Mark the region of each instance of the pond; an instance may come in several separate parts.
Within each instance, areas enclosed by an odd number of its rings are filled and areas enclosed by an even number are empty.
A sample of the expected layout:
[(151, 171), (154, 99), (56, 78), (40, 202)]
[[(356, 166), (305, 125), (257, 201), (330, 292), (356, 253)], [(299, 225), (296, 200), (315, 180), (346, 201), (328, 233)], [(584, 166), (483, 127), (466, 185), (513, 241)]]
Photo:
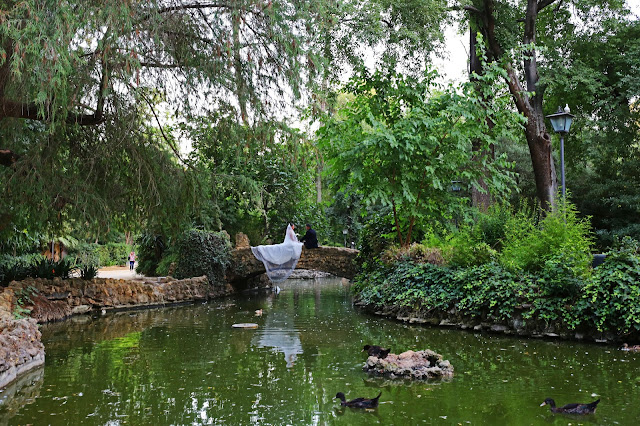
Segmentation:
[[(0, 393), (0, 424), (186, 424), (275, 425), (346, 424), (351, 425), (476, 424), (507, 425), (550, 424), (636, 424), (640, 414), (640, 354), (623, 352), (609, 346), (502, 337), (465, 331), (409, 325), (363, 314), (352, 306), (348, 285), (337, 278), (311, 281), (290, 280), (280, 287), (282, 292), (217, 300), (202, 304), (141, 311), (122, 312), (93, 317), (79, 317), (42, 326), (46, 355), (46, 365)], [(453, 380), (410, 383), (371, 377), (360, 370), (367, 356), (361, 351), (363, 344), (380, 344), (396, 351), (430, 349), (444, 355), (456, 368)], [(602, 399), (596, 415), (578, 418), (552, 414), (539, 404), (550, 396), (560, 405)], [(341, 407), (334, 397), (341, 390), (349, 398), (372, 397), (382, 390), (379, 409), (370, 412)], [(232, 329), (234, 323), (257, 322), (258, 329)]]

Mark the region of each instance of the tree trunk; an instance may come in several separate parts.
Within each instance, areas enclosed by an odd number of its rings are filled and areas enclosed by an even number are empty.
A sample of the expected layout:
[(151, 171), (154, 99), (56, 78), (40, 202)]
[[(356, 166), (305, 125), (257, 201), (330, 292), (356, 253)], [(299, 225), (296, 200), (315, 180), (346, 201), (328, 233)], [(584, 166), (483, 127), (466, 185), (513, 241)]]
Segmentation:
[(319, 154), (317, 160), (316, 181), (316, 200), (317, 204), (321, 204), (322, 202), (322, 180), (321, 175), (323, 167), (323, 165), (320, 157)]
[[(476, 53), (477, 41), (477, 30), (470, 19), (469, 66), (469, 75), (470, 81), (475, 81), (474, 73), (477, 75), (483, 75), (483, 70), (482, 64)], [(473, 186), (471, 196), (472, 205), (482, 211), (486, 212), (491, 204), (492, 200), (485, 180), (481, 178), (478, 183), (480, 188)], [(492, 143), (488, 150), (483, 150), (480, 141), (473, 141), (472, 144), (473, 159), (474, 161), (490, 155), (491, 160), (495, 159), (495, 148)], [(487, 117), (487, 124), (490, 130), (494, 127), (493, 121)]]
[[(539, 83), (539, 77), (535, 49), (524, 53), (525, 58), (523, 62), (526, 88), (522, 85), (519, 77), (512, 64), (505, 64), (507, 74), (506, 81), (518, 111), (526, 118), (525, 133), (529, 148), (535, 179), (537, 196), (542, 208), (548, 211), (554, 209), (556, 205), (557, 185), (556, 175), (552, 152), (551, 140), (545, 125), (545, 119), (542, 106), (545, 87)], [(482, 20), (487, 36), (488, 48), (493, 58), (500, 58), (504, 53), (496, 37), (494, 7), (494, 0), (483, 0), (484, 7)], [(524, 24), (523, 45), (535, 44), (536, 38), (536, 20), (539, 11), (555, 2), (555, 0), (544, 0), (539, 3), (535, 0), (527, 0)]]

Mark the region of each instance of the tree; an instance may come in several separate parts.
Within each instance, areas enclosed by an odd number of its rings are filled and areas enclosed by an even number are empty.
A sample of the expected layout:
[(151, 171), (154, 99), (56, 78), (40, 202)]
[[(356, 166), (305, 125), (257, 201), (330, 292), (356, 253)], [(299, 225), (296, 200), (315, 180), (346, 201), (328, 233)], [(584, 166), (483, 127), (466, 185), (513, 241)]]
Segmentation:
[(636, 104), (640, 91), (636, 76), (640, 63), (640, 21), (614, 15), (604, 19), (600, 26), (570, 40), (566, 54), (557, 59), (565, 66), (558, 67), (547, 91), (548, 102), (552, 105), (570, 104), (580, 119), (576, 121), (566, 142), (568, 183), (572, 198), (582, 213), (591, 216), (598, 244), (602, 250), (611, 245), (614, 236), (630, 235), (636, 238), (640, 238), (640, 224), (638, 220), (640, 213), (640, 110)]
[[(52, 133), (41, 123), (32, 121), (20, 122), (0, 128), (0, 135), (20, 153), (21, 158), (12, 168), (0, 169), (2, 185), (0, 207), (3, 217), (0, 223), (0, 232), (11, 232), (15, 229), (36, 232), (54, 232), (71, 227), (79, 230), (79, 237), (93, 239), (106, 233), (111, 229), (138, 230), (148, 221), (168, 229), (177, 227), (188, 218), (198, 203), (196, 177), (192, 171), (178, 165), (174, 153), (160, 143), (157, 129), (131, 119), (127, 128), (122, 128), (120, 122), (108, 119), (101, 126), (79, 126), (72, 129), (59, 129)], [(112, 140), (105, 140), (105, 133), (111, 135)]]
[(194, 149), (190, 161), (199, 172), (203, 179), (205, 206), (209, 206), (202, 217), (196, 218), (197, 223), (209, 229), (224, 229), (232, 233), (240, 231), (248, 233), (252, 240), (258, 242), (268, 237), (281, 239), (282, 225), (294, 220), (296, 214), (308, 201), (313, 193), (314, 157), (311, 153), (311, 147), (302, 134), (278, 121), (264, 121), (249, 125), (238, 123), (232, 109), (228, 109), (208, 118), (202, 118), (183, 126), (184, 134), (192, 140)]
[[(458, 7), (468, 11), (471, 15), (472, 31), (476, 31), (483, 35), (491, 59), (500, 62), (506, 71), (505, 79), (517, 110), (526, 118), (525, 132), (534, 172), (538, 200), (544, 209), (554, 208), (557, 191), (556, 173), (553, 159), (551, 138), (546, 128), (543, 101), (548, 81), (541, 77), (538, 59), (538, 33), (542, 14), (546, 14), (547, 28), (557, 34), (560, 28), (569, 21), (569, 13), (561, 10), (564, 2), (555, 0), (528, 0), (515, 4), (507, 1), (485, 0), (474, 0), (471, 5), (462, 5)], [(597, 6), (602, 12), (621, 7), (621, 2), (614, 0), (604, 2), (578, 1), (573, 2), (576, 14), (586, 22), (594, 21), (591, 6)], [(547, 36), (546, 40), (554, 40), (553, 36)], [(516, 43), (516, 37), (520, 37), (520, 45)]]
[[(324, 62), (311, 48), (309, 31), (320, 18), (323, 0), (309, 2), (233, 0), (225, 3), (188, 0), (156, 0), (148, 2), (27, 0), (1, 2), (0, 37), (0, 152), (0, 170), (3, 188), (0, 216), (3, 224), (26, 222), (63, 220), (67, 213), (84, 223), (90, 221), (104, 228), (110, 226), (105, 216), (158, 219), (156, 207), (180, 198), (157, 184), (165, 178), (190, 175), (166, 119), (190, 118), (216, 109), (223, 101), (238, 104), (241, 121), (259, 121), (284, 104), (288, 94), (300, 96), (301, 89), (314, 83), (314, 69), (322, 69)], [(195, 182), (192, 177), (174, 180), (173, 190), (186, 196), (195, 194), (187, 188)], [(23, 192), (40, 197), (18, 207)], [(107, 172), (100, 177), (111, 180), (99, 182), (97, 171)], [(172, 214), (166, 217), (178, 220), (184, 215)], [(131, 188), (141, 189), (135, 195)]]
[[(356, 190), (361, 193), (366, 204), (379, 203), (391, 209), (398, 243), (403, 246), (412, 243), (413, 228), (430, 220), (441, 220), (452, 216), (453, 211), (464, 207), (465, 201), (451, 191), (452, 182), (470, 188), (479, 186), (478, 180), (484, 176), (491, 181), (490, 188), (497, 194), (507, 193), (511, 177), (502, 158), (492, 161), (485, 157), (472, 161), (471, 146), (472, 140), (481, 141), (486, 148), (500, 132), (508, 132), (510, 124), (514, 124), (514, 116), (505, 109), (504, 97), (494, 96), (489, 103), (469, 85), (464, 86), (461, 94), (450, 88), (445, 91), (439, 91), (433, 80), (437, 74), (430, 72), (421, 80), (402, 76), (392, 71), (369, 73), (364, 71), (346, 86), (345, 90), (356, 97), (326, 121), (318, 133), (335, 185), (345, 191)], [(496, 125), (492, 130), (487, 127), (487, 115)], [(497, 78), (494, 72), (483, 77), (486, 85), (489, 78)]]

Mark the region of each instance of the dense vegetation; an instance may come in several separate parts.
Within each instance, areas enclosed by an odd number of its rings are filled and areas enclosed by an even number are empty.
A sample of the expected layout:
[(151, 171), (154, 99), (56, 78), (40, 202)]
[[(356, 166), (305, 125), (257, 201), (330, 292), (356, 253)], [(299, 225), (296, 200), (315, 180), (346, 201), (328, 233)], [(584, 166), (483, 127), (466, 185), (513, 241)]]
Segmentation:
[(43, 256), (38, 254), (32, 255), (16, 256), (0, 255), (0, 287), (6, 286), (13, 280), (19, 281), (29, 277), (49, 279), (58, 278), (66, 279), (71, 278), (74, 273), (78, 276), (84, 279), (91, 279), (96, 276), (99, 264), (95, 263), (90, 259), (80, 257), (68, 256), (60, 260), (52, 260)]
[[(507, 214), (503, 211), (481, 217), (474, 225), (443, 236), (429, 234), (423, 242), (403, 249), (387, 249), (374, 256), (369, 252), (362, 271), (355, 281), (355, 291), (361, 301), (372, 306), (400, 313), (426, 317), (447, 318), (454, 312), (458, 316), (493, 322), (508, 321), (519, 317), (563, 329), (587, 328), (623, 334), (640, 331), (640, 310), (637, 303), (640, 292), (640, 252), (638, 243), (629, 238), (620, 241), (607, 253), (605, 262), (595, 269), (591, 268), (590, 237), (586, 221), (577, 218), (573, 209), (569, 205), (565, 211), (538, 219), (523, 211)], [(506, 219), (496, 224), (495, 218), (500, 216)]]
[[(135, 239), (140, 273), (167, 274), (172, 263), (177, 275), (207, 274), (217, 284), (227, 262), (229, 242), (217, 232), (246, 233), (254, 245), (282, 240), (287, 223), (312, 223), (323, 245), (355, 244), (361, 251), (365, 272), (358, 287), (373, 303), (398, 304), (408, 298), (420, 309), (460, 308), (505, 319), (519, 304), (532, 305), (531, 315), (575, 326), (589, 314), (600, 328), (626, 330), (635, 311), (627, 305), (635, 300), (633, 249), (619, 245), (625, 235), (640, 239), (640, 115), (637, 71), (640, 67), (640, 22), (620, 0), (527, 1), (477, 0), (448, 2), (443, 0), (237, 1), (217, 3), (182, 0), (119, 2), (31, 0), (0, 2), (0, 251), (3, 277), (45, 273), (51, 266), (29, 260), (61, 242), (85, 269), (123, 262)], [(457, 23), (471, 31), (468, 83), (442, 85), (431, 60), (443, 50), (444, 29)], [(543, 117), (568, 102), (577, 118), (566, 141), (569, 202), (557, 197), (557, 135), (551, 135)], [(592, 252), (609, 252), (607, 264), (593, 272), (589, 267)], [(433, 300), (428, 283), (442, 282), (442, 292)], [(618, 279), (603, 276), (609, 269)]]

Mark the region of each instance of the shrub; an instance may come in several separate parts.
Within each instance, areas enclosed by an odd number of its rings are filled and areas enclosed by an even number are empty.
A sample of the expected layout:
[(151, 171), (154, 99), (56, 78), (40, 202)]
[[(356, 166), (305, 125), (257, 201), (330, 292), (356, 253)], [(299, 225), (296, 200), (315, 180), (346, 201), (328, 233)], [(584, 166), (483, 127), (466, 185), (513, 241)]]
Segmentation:
[(457, 304), (457, 308), (466, 314), (479, 315), (488, 315), (497, 320), (504, 320), (512, 317), (523, 296), (527, 290), (527, 284), (497, 264), (493, 263), (473, 267), (460, 269), (456, 280), (460, 283), (462, 290), (462, 296)]
[(129, 253), (133, 247), (124, 243), (108, 243), (103, 245), (94, 244), (93, 249), (98, 256), (99, 260), (99, 264), (101, 267), (110, 266), (123, 265), (127, 262)]
[(522, 209), (507, 222), (503, 249), (499, 258), (502, 265), (507, 269), (514, 271), (540, 271), (544, 268), (547, 261), (553, 259), (560, 259), (578, 276), (587, 274), (592, 260), (591, 249), (592, 241), (588, 219), (578, 219), (576, 209), (571, 203), (566, 202), (558, 206), (558, 210), (548, 213), (541, 221), (536, 221), (535, 215), (530, 212)]
[(96, 251), (88, 250), (84, 250), (76, 253), (76, 263), (80, 266), (95, 266), (96, 268), (100, 266), (99, 256)]
[(6, 286), (12, 281), (16, 280), (17, 281), (22, 280), (28, 277), (31, 271), (31, 266), (34, 260), (41, 257), (41, 255), (25, 255), (21, 256), (1, 255), (0, 258), (0, 286)]
[(453, 266), (459, 266), (464, 267), (480, 265), (486, 263), (492, 262), (497, 255), (496, 251), (487, 244), (478, 238), (477, 232), (470, 228), (460, 228), (457, 232), (445, 234), (444, 238), (432, 232), (426, 234), (423, 245), (439, 250), (446, 264)]
[(409, 310), (422, 314), (449, 312), (454, 306), (463, 315), (485, 316), (494, 320), (505, 320), (511, 318), (522, 305), (530, 305), (530, 309), (523, 312), (524, 318), (538, 320), (573, 329), (582, 325), (594, 326), (603, 331), (610, 331), (620, 334), (640, 331), (640, 243), (627, 238), (621, 245), (608, 253), (605, 262), (591, 274), (585, 274), (560, 257), (550, 257), (538, 272), (508, 271), (495, 262), (471, 267), (449, 267), (415, 262), (402, 257), (394, 263), (374, 262), (368, 272), (359, 274), (355, 279), (353, 289), (361, 301), (377, 308), (383, 307), (400, 310)]
[(225, 272), (230, 263), (231, 257), (231, 245), (227, 234), (222, 232), (208, 232), (197, 230), (191, 230), (182, 234), (178, 239), (174, 248), (178, 255), (178, 261), (175, 273), (175, 277), (179, 279), (184, 278), (206, 275), (212, 285), (223, 285), (225, 282)]
[(68, 279), (71, 275), (77, 268), (76, 263), (76, 258), (68, 256), (56, 262), (53, 262), (53, 273), (54, 277), (59, 277), (63, 279)]
[(129, 253), (133, 250), (132, 246), (125, 243), (108, 243), (104, 245), (108, 251), (108, 258), (107, 263), (101, 263), (101, 266), (106, 266), (125, 265), (128, 263), (128, 259)]
[(80, 274), (81, 278), (88, 280), (96, 277), (100, 263), (99, 255), (96, 250), (92, 250), (92, 246), (98, 246), (95, 244), (89, 245), (85, 243), (79, 250), (76, 255), (76, 267)]
[(52, 260), (45, 257), (41, 257), (40, 259), (36, 261), (31, 265), (31, 269), (29, 273), (29, 276), (36, 278), (52, 279), (55, 275), (55, 270), (56, 262)]
[(584, 320), (580, 307), (584, 288), (590, 277), (580, 276), (560, 258), (553, 258), (546, 261), (542, 270), (529, 278), (532, 284), (530, 290), (530, 294), (526, 297), (531, 304), (531, 309), (525, 313), (525, 318), (536, 318), (547, 323), (554, 322), (560, 322), (572, 330)]
[(502, 204), (495, 204), (490, 207), (486, 213), (480, 213), (478, 216), (475, 227), (479, 240), (485, 243), (495, 250), (500, 250), (502, 242), (505, 236), (506, 228), (507, 223), (511, 217), (511, 208), (509, 204), (506, 203)]
[(449, 243), (452, 247), (449, 263), (453, 266), (465, 267), (482, 265), (493, 261), (498, 253), (486, 243), (478, 240), (470, 232), (458, 232), (451, 237)]
[(379, 268), (372, 272), (358, 276), (355, 281), (354, 289), (362, 301), (377, 307), (392, 306), (411, 309), (417, 312), (426, 313), (432, 311), (443, 312), (455, 307), (467, 314), (478, 315), (489, 315), (496, 319), (510, 318), (521, 301), (520, 299), (526, 291), (526, 283), (494, 263), (470, 268), (450, 268), (429, 264), (418, 264), (407, 260), (389, 267), (379, 262)]
[(72, 273), (72, 272), (76, 270), (76, 260), (74, 257), (68, 256), (58, 262), (42, 256), (39, 259), (34, 261), (31, 265), (29, 276), (36, 278), (40, 278), (51, 279), (55, 277), (59, 277), (63, 279), (68, 279)]
[(92, 264), (97, 267), (113, 266), (126, 264), (128, 259), (128, 253), (132, 250), (132, 246), (124, 243), (112, 243), (102, 244), (88, 243), (83, 243), (78, 245), (71, 250), (69, 250), (69, 255), (74, 255), (79, 258), (92, 258)]
[(371, 218), (362, 228), (358, 239), (360, 242), (359, 253), (356, 260), (357, 264), (361, 265), (361, 270), (366, 271), (370, 267), (375, 267), (375, 262), (380, 256), (383, 251), (388, 247), (395, 236), (392, 233), (391, 216), (387, 214), (374, 213)]
[(166, 248), (165, 239), (162, 235), (154, 234), (155, 233), (145, 232), (136, 239), (137, 255), (138, 264), (136, 268), (137, 272), (149, 276), (156, 276), (157, 274), (156, 270)]
[(585, 311), (587, 316), (591, 318), (595, 326), (600, 330), (614, 330), (620, 333), (640, 330), (640, 254), (638, 242), (629, 238), (625, 238), (622, 243), (608, 252), (604, 263), (595, 269), (594, 277), (586, 286), (584, 291)]
[(96, 277), (98, 272), (98, 268), (94, 265), (88, 264), (90, 265), (83, 265), (79, 267), (80, 274), (82, 279), (89, 280), (90, 280)]
[(33, 296), (38, 294), (38, 290), (31, 286), (19, 289), (15, 292), (16, 301), (13, 314), (15, 319), (21, 319), (28, 318), (32, 310), (33, 309), (26, 307), (29, 305), (33, 305)]
[(174, 248), (169, 248), (164, 256), (157, 266), (156, 271), (159, 276), (165, 276), (170, 275), (169, 272), (172, 263), (174, 263), (177, 267), (179, 259), (179, 254), (175, 252)]

